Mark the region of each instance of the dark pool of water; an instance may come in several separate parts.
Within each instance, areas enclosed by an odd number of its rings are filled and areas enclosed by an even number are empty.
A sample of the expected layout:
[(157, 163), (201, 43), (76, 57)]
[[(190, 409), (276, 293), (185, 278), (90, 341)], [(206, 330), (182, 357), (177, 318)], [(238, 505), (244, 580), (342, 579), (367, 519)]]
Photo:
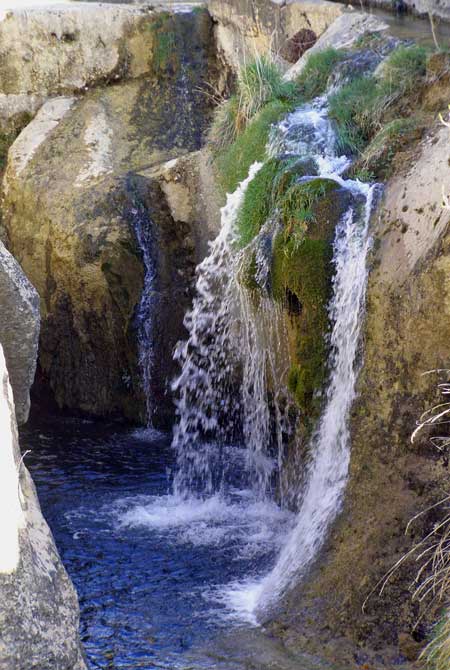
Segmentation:
[(235, 489), (226, 502), (218, 499), (199, 504), (176, 501), (168, 493), (174, 458), (169, 435), (150, 431), (135, 431), (120, 424), (94, 422), (62, 417), (47, 417), (33, 422), (21, 432), (22, 451), (30, 450), (25, 459), (36, 484), (43, 512), (52, 530), (64, 563), (78, 591), (81, 611), (81, 635), (90, 668), (103, 670), (220, 667), (196, 653), (195, 665), (186, 660), (191, 649), (199, 649), (224, 630), (228, 633), (236, 624), (220, 597), (223, 585), (267, 569), (274, 557), (285, 519), (277, 507), (250, 500), (247, 492)]

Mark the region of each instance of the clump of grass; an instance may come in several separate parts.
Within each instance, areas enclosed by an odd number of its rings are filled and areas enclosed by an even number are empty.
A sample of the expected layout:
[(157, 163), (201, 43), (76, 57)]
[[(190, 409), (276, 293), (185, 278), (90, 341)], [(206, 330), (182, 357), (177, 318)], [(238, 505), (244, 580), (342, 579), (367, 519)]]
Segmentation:
[(307, 101), (324, 93), (326, 89), (328, 80), (336, 64), (342, 60), (345, 56), (345, 51), (330, 47), (322, 51), (311, 54), (303, 70), (295, 82), (298, 87), (300, 96)]
[[(330, 97), (330, 115), (337, 123), (338, 147), (342, 152), (361, 153), (370, 140), (378, 133), (398, 106), (399, 99), (403, 99), (403, 107), (407, 110), (406, 117), (413, 104), (411, 100), (420, 81), (426, 74), (426, 50), (417, 46), (406, 47), (402, 46), (394, 50), (384, 63), (380, 77), (368, 76), (357, 77)], [(395, 125), (388, 132), (395, 134)]]
[(338, 148), (344, 152), (359, 153), (381, 126), (381, 118), (388, 103), (386, 92), (373, 77), (359, 76), (332, 95), (329, 102), (329, 116), (337, 122)]
[(417, 45), (412, 46), (400, 46), (393, 51), (386, 60), (382, 68), (382, 78), (386, 84), (394, 90), (403, 93), (408, 93), (414, 90), (418, 84), (418, 80), (426, 75), (426, 68), (427, 52), (425, 48)]
[(222, 102), (216, 109), (208, 140), (216, 151), (220, 150), (232, 143), (245, 129), (261, 110), (271, 102), (294, 103), (297, 94), (295, 83), (283, 81), (282, 74), (277, 64), (268, 57), (257, 57), (254, 61), (239, 70), (237, 81), (237, 89), (235, 95), (228, 100)]
[(235, 139), (233, 143), (216, 154), (215, 163), (217, 168), (219, 182), (225, 192), (233, 192), (241, 181), (247, 177), (250, 166), (256, 161), (263, 161), (266, 156), (266, 147), (268, 140), (271, 126), (291, 110), (291, 103), (275, 100), (266, 105), (254, 118), (240, 135)]
[(271, 159), (265, 163), (248, 186), (245, 195), (244, 200), (240, 209), (237, 222), (238, 236), (238, 244), (242, 247), (246, 246), (258, 233), (262, 226), (269, 216), (274, 204), (274, 196), (273, 189), (275, 180), (280, 169), (280, 161), (277, 159)]

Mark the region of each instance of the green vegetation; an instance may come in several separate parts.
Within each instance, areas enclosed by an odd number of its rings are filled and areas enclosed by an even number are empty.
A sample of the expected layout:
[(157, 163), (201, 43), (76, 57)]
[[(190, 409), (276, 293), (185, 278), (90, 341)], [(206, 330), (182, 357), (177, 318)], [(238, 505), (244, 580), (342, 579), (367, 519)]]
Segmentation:
[(294, 83), (283, 81), (282, 74), (277, 65), (268, 58), (261, 57), (239, 70), (236, 94), (218, 106), (209, 135), (209, 140), (216, 151), (224, 148), (234, 141), (246, 128), (253, 119), (270, 103), (285, 103), (294, 102), (296, 97), (296, 87)]
[(248, 186), (239, 214), (237, 224), (239, 245), (243, 247), (247, 245), (258, 233), (261, 227), (267, 219), (273, 208), (274, 204), (274, 184), (280, 169), (280, 161), (277, 159), (272, 159), (266, 162)]
[(250, 166), (256, 161), (263, 161), (266, 157), (266, 145), (268, 141), (271, 126), (291, 110), (291, 104), (277, 100), (267, 104), (264, 109), (260, 111), (247, 127), (243, 133), (229, 146), (216, 155), (215, 163), (218, 171), (218, 177), (220, 184), (225, 192), (233, 192), (241, 181), (247, 177)]
[(380, 126), (380, 120), (387, 102), (386, 95), (375, 78), (361, 76), (356, 78), (347, 85), (338, 90), (330, 99), (329, 113), (331, 118), (335, 119), (337, 123), (338, 141), (339, 149), (344, 152), (359, 153)]
[(305, 102), (324, 93), (325, 92), (328, 80), (336, 64), (344, 58), (346, 54), (344, 50), (338, 50), (330, 47), (322, 51), (311, 54), (304, 69), (295, 82), (299, 90), (299, 95)]
[(427, 51), (422, 47), (416, 45), (412, 46), (401, 46), (394, 50), (383, 65), (382, 72), (382, 77), (385, 83), (393, 90), (398, 91), (404, 94), (413, 91), (417, 86), (421, 78), (425, 76), (426, 72), (426, 67)]
[(156, 73), (164, 72), (171, 67), (175, 67), (178, 61), (177, 42), (177, 38), (173, 16), (168, 12), (160, 12), (155, 19), (149, 26), (150, 31), (152, 32), (154, 41), (153, 46), (153, 68)]
[[(280, 233), (275, 242), (272, 270), (272, 288), (274, 297), (288, 305), (296, 316), (293, 358), (294, 362), (289, 372), (288, 386), (300, 408), (309, 413), (315, 410), (314, 393), (321, 388), (324, 380), (327, 354), (326, 334), (328, 330), (328, 321), (327, 304), (329, 299), (331, 282), (331, 246), (327, 241), (318, 239), (305, 239), (299, 247), (292, 239)], [(296, 315), (292, 305), (297, 305)]]
[(383, 65), (380, 78), (372, 76), (367, 77), (361, 76), (356, 78), (336, 92), (330, 99), (330, 117), (336, 120), (338, 131), (338, 145), (341, 150), (360, 154), (370, 141), (390, 120), (389, 115), (394, 114), (401, 100), (401, 111), (405, 110), (407, 117), (414, 106), (411, 99), (415, 94), (426, 72), (426, 51), (421, 47), (415, 46), (407, 47), (401, 46), (394, 50)]

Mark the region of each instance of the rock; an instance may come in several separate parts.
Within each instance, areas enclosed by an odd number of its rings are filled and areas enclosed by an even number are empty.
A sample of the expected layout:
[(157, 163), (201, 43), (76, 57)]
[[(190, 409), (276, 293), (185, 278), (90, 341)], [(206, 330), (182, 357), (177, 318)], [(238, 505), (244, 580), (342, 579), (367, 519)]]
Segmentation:
[(320, 36), (315, 44), (285, 73), (285, 80), (294, 80), (303, 70), (309, 58), (312, 54), (323, 50), (330, 47), (338, 49), (348, 48), (355, 44), (358, 39), (365, 34), (371, 32), (377, 32), (387, 30), (388, 25), (374, 16), (359, 12), (349, 11), (338, 16), (335, 20)]
[(152, 174), (157, 177), (174, 221), (188, 224), (191, 228), (196, 241), (195, 245), (197, 250), (199, 261), (207, 254), (207, 241), (213, 239), (219, 231), (221, 218), (220, 207), (223, 203), (214, 176), (212, 168), (212, 158), (206, 148), (168, 162), (155, 170)]
[[(307, 582), (291, 593), (282, 620), (297, 621), (290, 627), (291, 642), (295, 649), (297, 636), (306, 634), (305, 621), (310, 621), (308, 649), (313, 647), (318, 625), (325, 632), (321, 648), (327, 649), (328, 640), (339, 640), (342, 650), (346, 644), (371, 649), (390, 649), (392, 659), (398, 657), (398, 635), (402, 633), (410, 636), (418, 619), (424, 628), (439, 619), (439, 603), (411, 601), (415, 578), (422, 564), (415, 555), (391, 575), (381, 594), (379, 587), (392, 567), (431, 531), (440, 518), (440, 511), (426, 512), (439, 501), (448, 481), (448, 465), (425, 437), (412, 444), (410, 437), (422, 412), (440, 402), (436, 387), (439, 375), (424, 375), (425, 371), (448, 367), (448, 344), (450, 340), (450, 212), (442, 208), (442, 189), (450, 184), (449, 149), (449, 129), (439, 126), (432, 129), (427, 139), (404, 155), (397, 165), (397, 173), (386, 185), (384, 197), (373, 220), (374, 249), (368, 283), (363, 365), (358, 385), (358, 398), (353, 408), (351, 420), (352, 455), (343, 511)], [(376, 668), (395, 665), (387, 660), (384, 666), (371, 661)], [(403, 636), (400, 640), (405, 656), (407, 650)], [(406, 536), (407, 524), (417, 515)]]
[(217, 46), (225, 61), (236, 71), (242, 63), (254, 57), (255, 51), (261, 55), (265, 55), (271, 51), (278, 53), (281, 46), (303, 29), (309, 29), (319, 37), (344, 11), (342, 5), (324, 0), (305, 0), (286, 3), (276, 0), (259, 0), (250, 3), (245, 0), (208, 0), (208, 9), (215, 23)]
[(82, 93), (87, 89), (107, 83), (138, 78), (152, 73), (162, 53), (160, 37), (161, 27), (166, 23), (182, 24), (186, 22), (184, 15), (175, 15), (167, 22), (167, 12), (153, 11), (143, 6), (119, 5), (83, 2), (12, 10), (0, 15), (0, 119), (15, 129), (23, 114), (34, 115), (41, 104), (49, 97)]
[(139, 344), (139, 311), (145, 271), (145, 257), (137, 236), (137, 226), (144, 227), (145, 236), (154, 251), (149, 249), (149, 262), (155, 263), (155, 298), (159, 315), (159, 330), (154, 336), (156, 368), (150, 390), (165, 417), (170, 410), (170, 395), (167, 388), (173, 368), (171, 349), (183, 334), (182, 321), (198, 251), (190, 222), (173, 221), (159, 182), (150, 173), (157, 166), (199, 148), (209, 117), (210, 101), (200, 90), (205, 81), (215, 82), (216, 73), (210, 21), (205, 11), (175, 16), (163, 15), (157, 29), (172, 37), (176, 48), (159, 56), (153, 75), (90, 91), (81, 99), (63, 96), (47, 102), (11, 147), (5, 177), (5, 223), (10, 248), (41, 297), (40, 378), (49, 383), (59, 405), (99, 415), (117, 412), (141, 421), (146, 419), (146, 392), (142, 387)]
[(10, 373), (11, 385), (13, 389), (18, 424), (25, 423), (28, 417), (30, 406), (30, 388), (33, 382), (36, 368), (40, 320), (39, 305), (39, 296), (34, 288), (25, 276), (17, 262), (0, 241), (0, 303), (3, 317), (0, 321), (0, 342), (3, 348)]
[(0, 345), (0, 410), (2, 439), (0, 445), (0, 485), (1, 495), (0, 534), (2, 538), (2, 546), (0, 554), (0, 667), (4, 670), (30, 670), (53, 668), (59, 670), (85, 670), (78, 634), (79, 612), (76, 594), (58, 555), (51, 533), (41, 513), (34, 485), (27, 470), (21, 461), (13, 399), (3, 352)]
[(307, 28), (303, 28), (285, 42), (280, 49), (280, 56), (286, 61), (290, 63), (294, 63), (309, 49), (314, 45), (317, 40), (317, 36), (314, 31)]

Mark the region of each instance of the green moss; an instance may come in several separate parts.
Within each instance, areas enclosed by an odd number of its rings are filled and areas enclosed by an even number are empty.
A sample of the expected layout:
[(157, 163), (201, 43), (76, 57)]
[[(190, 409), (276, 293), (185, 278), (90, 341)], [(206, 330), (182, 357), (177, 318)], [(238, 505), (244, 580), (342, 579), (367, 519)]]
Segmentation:
[(169, 12), (160, 12), (154, 21), (150, 24), (149, 28), (153, 34), (153, 57), (152, 66), (155, 73), (161, 73), (171, 69), (176, 69), (179, 61), (179, 57), (177, 47), (177, 36), (175, 28), (174, 18)]
[(299, 91), (299, 95), (306, 101), (318, 96), (325, 92), (328, 80), (335, 65), (345, 57), (345, 51), (335, 49), (331, 47), (322, 51), (311, 54), (304, 69), (296, 80)]
[(319, 408), (315, 395), (323, 385), (326, 369), (327, 351), (326, 336), (328, 329), (328, 317), (327, 306), (330, 294), (331, 278), (331, 263), (332, 253), (331, 244), (325, 240), (306, 238), (300, 246), (296, 247), (291, 239), (280, 233), (275, 241), (272, 271), (272, 288), (275, 299), (281, 301), (293, 315), (294, 325), (294, 361), (288, 376), (288, 385), (297, 403), (301, 409), (311, 415)]
[(277, 100), (268, 104), (251, 122), (242, 134), (238, 136), (234, 143), (223, 151), (216, 155), (215, 163), (217, 168), (219, 182), (225, 192), (233, 192), (241, 181), (247, 177), (250, 166), (256, 161), (263, 161), (266, 157), (266, 147), (271, 126), (291, 110), (293, 104)]

